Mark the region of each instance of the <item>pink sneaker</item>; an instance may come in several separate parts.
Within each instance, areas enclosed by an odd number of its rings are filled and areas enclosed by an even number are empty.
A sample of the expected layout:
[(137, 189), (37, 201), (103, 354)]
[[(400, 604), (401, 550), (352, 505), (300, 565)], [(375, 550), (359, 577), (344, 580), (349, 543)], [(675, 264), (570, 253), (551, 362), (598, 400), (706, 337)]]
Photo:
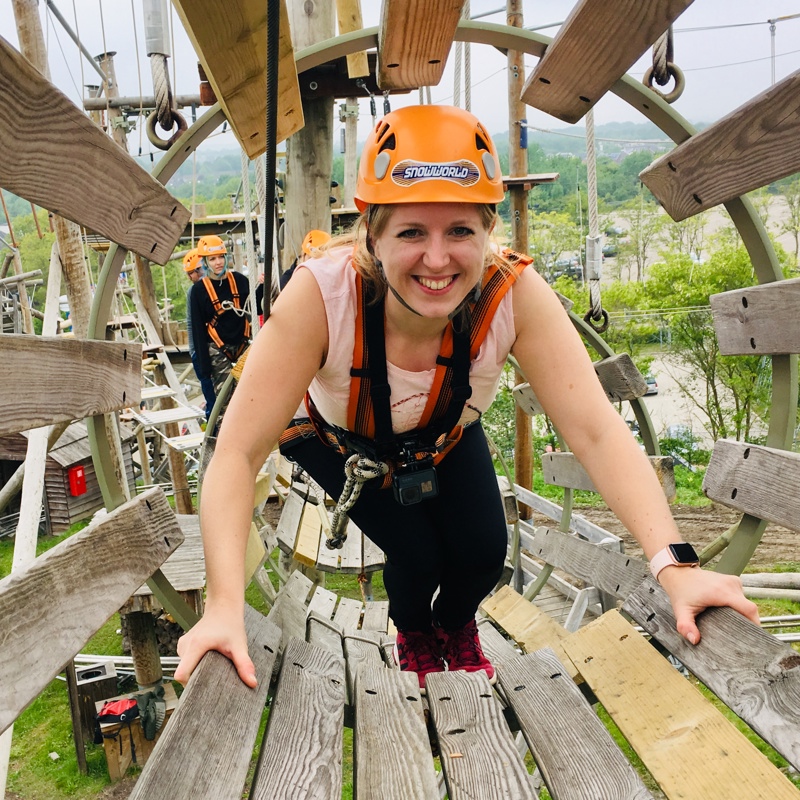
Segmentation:
[(494, 668), (484, 654), (480, 642), (477, 624), (474, 619), (460, 629), (447, 631), (439, 627), (434, 628), (444, 658), (450, 671), (459, 670), (470, 672), (485, 671), (490, 683), (494, 683), (496, 679)]
[(425, 686), (425, 675), (434, 672), (444, 672), (445, 668), (442, 655), (436, 635), (433, 631), (398, 631), (393, 652), (395, 661), (401, 670), (416, 672), (418, 676), (420, 689), (424, 692)]

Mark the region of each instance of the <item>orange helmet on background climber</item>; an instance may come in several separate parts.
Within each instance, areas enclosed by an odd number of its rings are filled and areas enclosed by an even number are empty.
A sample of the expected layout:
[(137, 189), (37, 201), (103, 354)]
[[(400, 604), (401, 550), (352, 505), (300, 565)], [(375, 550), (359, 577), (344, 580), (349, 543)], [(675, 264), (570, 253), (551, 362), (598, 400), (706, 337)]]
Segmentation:
[(223, 240), (219, 236), (213, 235), (207, 235), (200, 238), (196, 249), (198, 257), (206, 257), (218, 255), (227, 255), (227, 248)]
[(458, 202), (496, 204), (504, 199), (502, 175), (496, 148), (487, 130), (473, 114), (457, 107), (432, 105), (420, 105), (401, 108), (386, 115), (377, 124), (368, 138), (361, 156), (355, 195), (356, 206), (362, 211), (371, 203)]
[(302, 243), (302, 251), (307, 255), (311, 255), (313, 250), (318, 249), (331, 240), (331, 235), (322, 230), (314, 229), (307, 233)]
[(200, 265), (200, 256), (197, 251), (197, 248), (193, 248), (185, 253), (183, 259), (183, 268), (187, 274), (195, 271)]

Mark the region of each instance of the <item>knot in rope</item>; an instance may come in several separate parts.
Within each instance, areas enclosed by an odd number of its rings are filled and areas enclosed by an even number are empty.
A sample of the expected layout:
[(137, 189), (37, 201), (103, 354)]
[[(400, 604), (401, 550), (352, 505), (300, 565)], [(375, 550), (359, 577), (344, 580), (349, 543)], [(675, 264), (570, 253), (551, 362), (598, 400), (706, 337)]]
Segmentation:
[(330, 538), (325, 542), (329, 549), (341, 549), (347, 537), (347, 531), (348, 513), (359, 497), (364, 484), (369, 480), (386, 475), (390, 469), (385, 462), (373, 460), (355, 453), (347, 459), (345, 466), (346, 481), (332, 517)]

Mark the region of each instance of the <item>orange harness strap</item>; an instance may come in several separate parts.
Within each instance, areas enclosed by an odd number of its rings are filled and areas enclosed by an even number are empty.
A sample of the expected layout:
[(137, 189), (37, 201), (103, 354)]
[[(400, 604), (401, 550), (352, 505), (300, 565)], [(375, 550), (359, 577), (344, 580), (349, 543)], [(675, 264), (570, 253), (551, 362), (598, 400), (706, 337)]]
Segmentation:
[[(213, 307), (215, 316), (211, 321), (207, 323), (207, 331), (210, 338), (218, 348), (223, 349), (224, 343), (216, 330), (219, 318), (226, 311), (221, 302), (213, 285), (213, 281), (208, 277), (203, 277), (203, 283)], [(228, 270), (227, 277), (232, 296), (233, 309), (241, 310), (240, 298), (236, 281), (232, 272)], [(249, 340), (250, 334), (250, 321), (245, 315), (244, 338)]]

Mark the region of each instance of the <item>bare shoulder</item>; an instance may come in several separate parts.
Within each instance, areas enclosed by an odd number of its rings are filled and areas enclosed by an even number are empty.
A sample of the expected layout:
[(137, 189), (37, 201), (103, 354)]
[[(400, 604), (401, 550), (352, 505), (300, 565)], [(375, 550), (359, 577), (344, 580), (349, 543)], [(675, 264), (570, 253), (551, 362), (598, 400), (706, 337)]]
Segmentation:
[(532, 266), (522, 271), (518, 277), (513, 290), (513, 305), (516, 331), (518, 337), (534, 326), (540, 335), (544, 328), (571, 324), (562, 304), (557, 295), (539, 273)]

